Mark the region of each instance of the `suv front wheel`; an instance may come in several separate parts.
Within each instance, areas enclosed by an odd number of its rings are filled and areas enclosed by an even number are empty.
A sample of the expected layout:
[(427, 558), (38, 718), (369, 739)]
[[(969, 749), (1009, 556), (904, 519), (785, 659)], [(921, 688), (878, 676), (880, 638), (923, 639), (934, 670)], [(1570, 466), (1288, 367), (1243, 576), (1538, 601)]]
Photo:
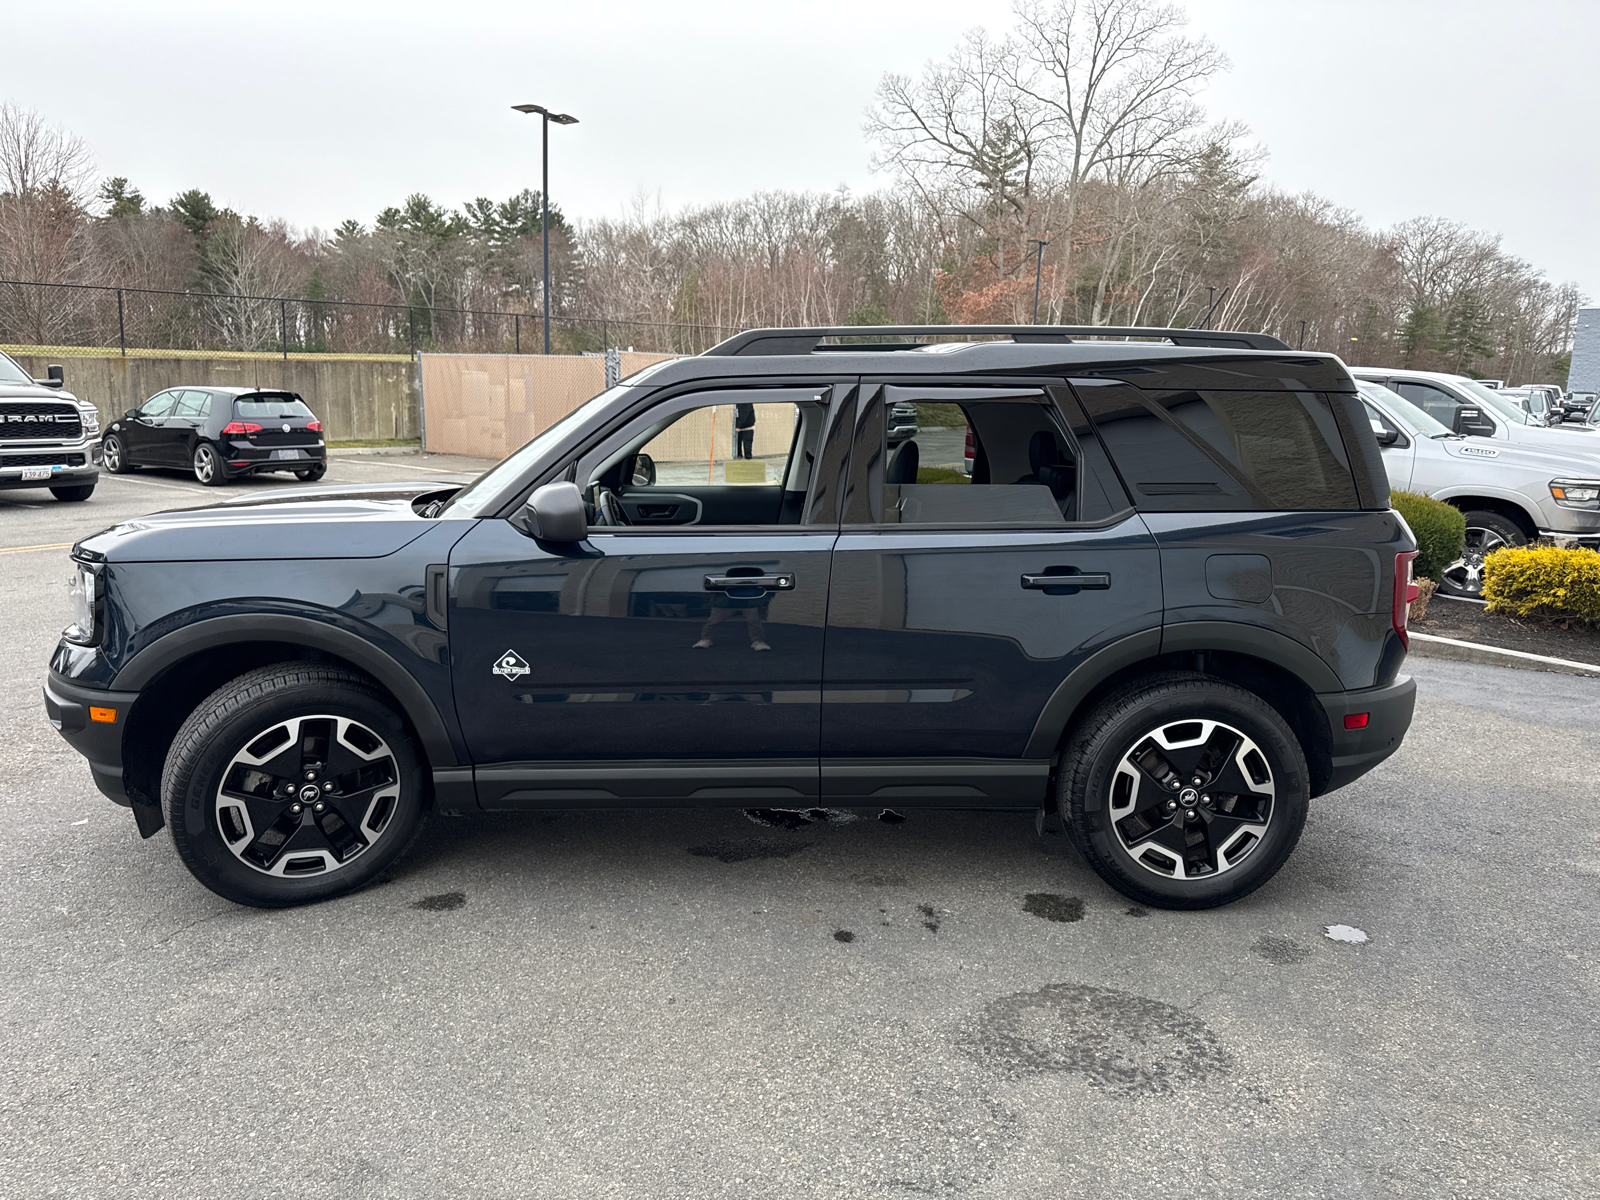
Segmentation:
[(1185, 672), (1143, 678), (1108, 696), (1080, 724), (1069, 741), (1060, 772), (1058, 800), (1063, 823), (1075, 845), (1106, 883), (1141, 903), (1168, 909), (1200, 909), (1228, 904), (1258, 889), (1280, 869), (1298, 842), (1308, 807), (1308, 772), (1302, 748), (1282, 717), (1257, 695), (1211, 677)]
[(422, 828), (427, 812), (420, 762), (400, 717), (369, 684), (351, 673), (319, 665), (292, 663), (265, 667), (238, 677), (208, 697), (184, 722), (168, 751), (161, 781), (166, 816), (179, 856), (202, 884), (227, 899), (257, 907), (285, 907), (339, 896), (366, 885), (401, 856)]

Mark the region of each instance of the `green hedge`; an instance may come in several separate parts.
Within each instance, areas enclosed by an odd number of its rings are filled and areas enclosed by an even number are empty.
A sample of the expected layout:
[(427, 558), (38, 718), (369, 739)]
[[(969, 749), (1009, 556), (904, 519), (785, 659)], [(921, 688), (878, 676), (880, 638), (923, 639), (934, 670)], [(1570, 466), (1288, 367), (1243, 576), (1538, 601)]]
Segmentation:
[(1498, 549), (1485, 558), (1483, 595), (1490, 611), (1525, 616), (1546, 616), (1600, 623), (1600, 552), (1586, 549), (1563, 549), (1547, 546)]
[(1463, 514), (1451, 505), (1417, 494), (1393, 489), (1390, 504), (1405, 518), (1418, 542), (1418, 555), (1414, 565), (1415, 574), (1440, 581), (1444, 568), (1461, 557), (1465, 536), (1465, 519)]

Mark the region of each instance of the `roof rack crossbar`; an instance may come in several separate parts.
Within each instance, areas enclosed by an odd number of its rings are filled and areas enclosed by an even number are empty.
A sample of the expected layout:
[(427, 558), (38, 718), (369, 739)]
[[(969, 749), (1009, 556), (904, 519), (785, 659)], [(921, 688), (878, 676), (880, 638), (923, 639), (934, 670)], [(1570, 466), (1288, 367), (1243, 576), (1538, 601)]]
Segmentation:
[[(703, 352), (710, 356), (756, 356), (813, 354), (824, 339), (838, 336), (855, 339), (906, 337), (949, 337), (953, 335), (1009, 335), (1017, 343), (1066, 343), (1085, 338), (1160, 338), (1184, 346), (1280, 351), (1290, 349), (1281, 339), (1262, 333), (1144, 327), (1011, 325), (924, 325), (920, 326), (861, 326), (759, 329), (743, 331)], [(891, 349), (881, 343), (861, 345), (860, 349)], [(847, 346), (838, 348), (847, 351), (857, 347)]]

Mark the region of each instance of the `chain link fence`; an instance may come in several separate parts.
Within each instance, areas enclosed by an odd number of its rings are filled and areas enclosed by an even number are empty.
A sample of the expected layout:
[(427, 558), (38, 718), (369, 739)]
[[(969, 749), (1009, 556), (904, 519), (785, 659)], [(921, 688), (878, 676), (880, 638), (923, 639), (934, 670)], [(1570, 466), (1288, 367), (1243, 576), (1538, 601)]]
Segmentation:
[[(0, 280), (0, 344), (23, 352), (58, 355), (180, 353), (274, 355), (324, 354), (413, 356), (421, 351), (506, 354), (539, 353), (543, 344), (543, 322), (540, 314), (418, 305), (397, 305), (310, 298), (268, 297)], [(551, 351), (569, 354), (617, 349), (668, 354), (696, 354), (739, 331), (730, 327), (583, 317), (552, 317)]]

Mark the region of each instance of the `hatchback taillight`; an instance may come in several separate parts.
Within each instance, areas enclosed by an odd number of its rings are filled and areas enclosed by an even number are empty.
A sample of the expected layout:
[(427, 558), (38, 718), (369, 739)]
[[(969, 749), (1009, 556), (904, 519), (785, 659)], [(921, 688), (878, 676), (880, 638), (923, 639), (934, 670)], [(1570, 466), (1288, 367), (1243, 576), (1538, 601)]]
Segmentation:
[(246, 435), (260, 432), (263, 427), (257, 423), (234, 421), (226, 425), (221, 432), (225, 435)]
[(305, 425), (307, 430), (320, 433), (324, 430), (320, 421), (312, 420)]
[(964, 458), (970, 461), (975, 459), (975, 446), (973, 432), (969, 425), (966, 431), (965, 437)]
[(1408, 618), (1410, 602), (1418, 598), (1420, 590), (1413, 578), (1413, 563), (1419, 552), (1398, 552), (1395, 557), (1392, 624), (1403, 645), (1409, 648)]

